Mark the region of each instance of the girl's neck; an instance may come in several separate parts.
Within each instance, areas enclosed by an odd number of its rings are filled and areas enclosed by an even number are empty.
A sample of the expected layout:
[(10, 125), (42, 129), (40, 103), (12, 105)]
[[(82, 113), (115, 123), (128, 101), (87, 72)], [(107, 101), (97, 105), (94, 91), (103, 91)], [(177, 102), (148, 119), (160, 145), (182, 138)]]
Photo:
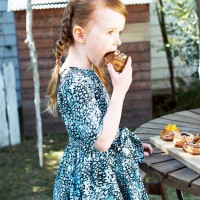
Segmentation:
[(75, 46), (71, 46), (69, 49), (67, 57), (65, 61), (62, 66), (63, 70), (65, 68), (72, 67), (76, 67), (84, 69), (92, 69), (92, 65), (88, 59), (82, 48), (76, 48)]

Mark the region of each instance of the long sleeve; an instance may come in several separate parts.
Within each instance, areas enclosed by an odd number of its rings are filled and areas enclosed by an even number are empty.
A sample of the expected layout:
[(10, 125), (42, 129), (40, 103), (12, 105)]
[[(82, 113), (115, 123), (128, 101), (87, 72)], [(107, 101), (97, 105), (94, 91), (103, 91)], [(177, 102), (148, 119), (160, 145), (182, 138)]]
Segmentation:
[(74, 81), (71, 85), (67, 84), (64, 84), (62, 88), (62, 92), (63, 96), (66, 100), (66, 109), (67, 109), (71, 110), (68, 113), (67, 119), (65, 119), (66, 124), (71, 133), (74, 133), (73, 138), (83, 141), (84, 141), (92, 145), (95, 141), (102, 130), (102, 125), (103, 115), (99, 107), (98, 101), (97, 101), (95, 97), (94, 90), (91, 85), (89, 80), (83, 77), (80, 77)]

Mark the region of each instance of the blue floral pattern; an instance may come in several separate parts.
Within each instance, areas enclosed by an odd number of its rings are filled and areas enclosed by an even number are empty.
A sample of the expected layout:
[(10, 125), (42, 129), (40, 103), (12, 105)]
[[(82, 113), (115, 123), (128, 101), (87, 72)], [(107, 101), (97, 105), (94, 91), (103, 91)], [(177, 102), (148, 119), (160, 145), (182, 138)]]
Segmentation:
[(69, 137), (69, 142), (61, 159), (55, 182), (53, 196), (53, 200), (93, 200), (144, 200), (148, 199), (145, 189), (140, 177), (138, 164), (144, 162), (144, 155), (141, 142), (135, 134), (126, 128), (120, 128), (117, 133), (116, 137), (111, 146), (106, 152), (102, 152), (96, 149), (93, 144), (101, 132), (103, 124), (102, 120), (106, 112), (109, 102), (109, 96), (105, 88), (96, 73), (92, 70), (87, 70), (74, 67), (70, 67), (61, 73), (57, 91), (57, 97), (60, 114), (65, 124)]

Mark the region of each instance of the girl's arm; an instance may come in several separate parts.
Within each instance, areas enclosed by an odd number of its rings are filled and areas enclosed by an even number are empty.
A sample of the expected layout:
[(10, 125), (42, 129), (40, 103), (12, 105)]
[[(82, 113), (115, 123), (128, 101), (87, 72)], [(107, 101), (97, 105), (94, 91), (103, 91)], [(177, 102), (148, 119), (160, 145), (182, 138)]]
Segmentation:
[(103, 119), (103, 128), (101, 133), (98, 137), (94, 144), (94, 147), (103, 152), (108, 150), (116, 136), (119, 126), (121, 117), (123, 104), (125, 96), (131, 84), (132, 80), (132, 67), (131, 65), (132, 61), (130, 57), (129, 58), (125, 67), (123, 71), (120, 73), (115, 72), (115, 71), (112, 65), (108, 63), (108, 70), (110, 74), (112, 82), (113, 87), (113, 91), (109, 105), (106, 113)]

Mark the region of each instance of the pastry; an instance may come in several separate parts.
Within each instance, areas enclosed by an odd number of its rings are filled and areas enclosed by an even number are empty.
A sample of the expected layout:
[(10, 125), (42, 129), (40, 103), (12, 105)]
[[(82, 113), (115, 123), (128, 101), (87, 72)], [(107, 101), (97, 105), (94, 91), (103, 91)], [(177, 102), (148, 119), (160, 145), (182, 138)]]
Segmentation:
[(174, 135), (178, 132), (172, 131), (167, 132), (169, 133), (163, 133), (163, 131), (160, 135), (160, 138), (165, 141), (173, 141), (174, 137)]
[(113, 66), (116, 72), (122, 72), (124, 68), (127, 61), (127, 57), (123, 52), (122, 54), (119, 50), (115, 50), (117, 51), (107, 53), (104, 57), (105, 63), (106, 66), (109, 63), (111, 63)]
[(165, 141), (173, 141), (174, 137), (174, 135), (179, 134), (180, 134), (180, 130), (178, 129), (176, 125), (172, 124), (168, 124), (163, 130), (160, 134), (160, 138)]
[(197, 134), (194, 139), (193, 141), (186, 142), (183, 146), (183, 150), (188, 153), (194, 155), (200, 155), (200, 139), (199, 134)]
[(175, 147), (181, 147), (179, 148), (183, 147), (183, 146), (186, 142), (190, 142), (194, 140), (194, 135), (191, 134), (186, 132), (183, 132), (174, 136), (173, 143)]

